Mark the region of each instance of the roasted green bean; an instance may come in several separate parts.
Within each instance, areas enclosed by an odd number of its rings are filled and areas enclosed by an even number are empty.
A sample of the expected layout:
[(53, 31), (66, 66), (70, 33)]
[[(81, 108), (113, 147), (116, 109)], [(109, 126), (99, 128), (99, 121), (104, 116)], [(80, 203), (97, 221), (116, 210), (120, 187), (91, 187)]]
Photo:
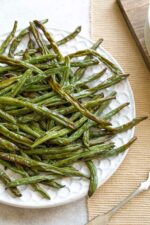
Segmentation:
[[(11, 182), (11, 179), (9, 177), (4, 171), (0, 170), (0, 179), (6, 186), (10, 184), (9, 183)], [(22, 196), (19, 190), (15, 187), (9, 187), (8, 189), (12, 192), (14, 196), (19, 197), (21, 197)]]
[(3, 42), (0, 47), (0, 54), (4, 53), (6, 48), (7, 48), (9, 44), (13, 38), (17, 29), (17, 21), (15, 21), (14, 24), (13, 28), (9, 35), (7, 37)]

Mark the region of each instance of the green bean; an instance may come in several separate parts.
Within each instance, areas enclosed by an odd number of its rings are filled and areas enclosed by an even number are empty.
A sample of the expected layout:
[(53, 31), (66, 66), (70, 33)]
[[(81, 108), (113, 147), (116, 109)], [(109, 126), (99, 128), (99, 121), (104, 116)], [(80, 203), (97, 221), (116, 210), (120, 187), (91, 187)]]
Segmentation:
[(87, 78), (80, 81), (80, 80), (75, 83), (74, 85), (77, 86), (82, 86), (95, 80), (101, 78), (99, 77), (103, 76), (106, 71), (106, 68), (103, 69), (103, 70), (91, 76), (90, 76)]
[[(125, 103), (117, 107), (106, 114), (104, 116), (105, 119), (110, 119), (119, 112), (125, 107), (129, 105), (128, 101), (127, 103)], [(90, 135), (94, 136), (98, 136), (98, 137), (102, 135), (107, 135), (109, 132), (104, 131), (104, 132), (100, 130), (96, 130), (96, 132), (95, 134), (93, 130), (92, 133), (90, 130)], [(113, 132), (113, 129), (110, 131)], [(102, 104), (106, 104), (108, 103), (104, 103)]]
[(78, 99), (89, 97), (93, 96), (93, 93), (94, 95), (95, 96), (100, 94), (98, 93), (97, 95), (97, 92), (95, 95), (95, 92), (99, 91), (98, 90), (98, 87), (95, 87), (96, 91), (95, 91), (92, 90), (91, 92), (91, 88), (87, 89), (88, 90), (84, 89), (86, 90), (81, 90), (80, 92), (72, 94), (72, 96)]
[[(84, 102), (83, 105), (86, 107), (90, 107), (88, 108), (98, 105), (96, 104), (101, 104), (106, 101), (108, 101), (115, 98), (114, 96), (107, 97), (105, 98), (101, 98), (102, 96), (103, 95), (99, 95), (100, 98), (95, 99), (88, 102)], [(33, 121), (38, 121), (40, 118), (41, 117), (37, 114), (36, 116), (35, 113), (31, 113), (24, 116), (22, 116), (19, 118), (17, 119), (23, 123), (29, 122), (35, 120)], [(69, 107), (59, 108), (55, 110), (57, 112), (61, 114), (66, 115), (71, 113), (77, 110), (73, 107), (75, 106), (71, 106)], [(31, 112), (27, 109), (26, 109), (22, 108), (24, 109), (12, 110), (8, 112), (12, 115), (18, 115), (25, 114)], [(55, 98), (53, 101), (49, 101), (49, 98), (48, 100), (44, 100), (40, 102), (40, 105), (47, 105), (52, 106), (52, 103), (55, 102), (57, 106), (57, 103)]]
[(61, 95), (61, 97), (66, 99), (68, 101), (76, 108), (85, 116), (90, 119), (100, 124), (101, 124), (101, 126), (105, 127), (106, 127), (106, 125), (110, 124), (107, 121), (96, 118), (92, 113), (83, 106), (74, 98), (69, 94), (62, 89), (56, 81), (53, 80), (55, 79), (50, 78), (49, 83), (53, 90), (60, 95)]
[(53, 181), (42, 181), (42, 184), (47, 185), (54, 188), (59, 189), (65, 187), (65, 185), (62, 185), (57, 182)]
[[(30, 110), (26, 108), (21, 108), (23, 109), (12, 110), (8, 112), (12, 115), (18, 116), (16, 115), (21, 115), (26, 114), (30, 112)], [(88, 90), (87, 92), (83, 91), (84, 92), (76, 93), (72, 94), (72, 96), (78, 99), (86, 97), (87, 97), (91, 94)], [(45, 99), (45, 101), (43, 100), (44, 101), (40, 101), (40, 105), (44, 105), (52, 102), (51, 101), (50, 99)], [(103, 94), (102, 93), (97, 95), (100, 97), (103, 97)], [(54, 101), (58, 100), (56, 99), (56, 98), (52, 100)], [(61, 102), (62, 102), (62, 101), (60, 98)], [(51, 95), (50, 96), (51, 98)], [(103, 100), (102, 101), (103, 103)], [(34, 104), (34, 101), (33, 102)], [(36, 104), (36, 101), (35, 102)], [(57, 109), (56, 110), (57, 112)]]
[[(129, 105), (128, 101), (127, 103), (125, 103), (117, 107), (106, 114), (104, 116), (105, 119), (109, 120), (110, 119), (115, 115), (120, 112), (123, 108)], [(90, 131), (90, 135), (95, 136), (97, 137), (98, 135), (98, 137), (102, 135), (106, 135), (110, 132), (106, 131), (96, 130), (96, 132), (92, 131)], [(112, 128), (111, 133), (113, 133), (113, 129)]]
[(8, 72), (14, 72), (12, 71), (18, 72), (22, 69), (21, 68), (16, 66), (0, 66), (0, 74), (2, 74)]
[(65, 167), (61, 168), (55, 167), (55, 166), (40, 162), (37, 161), (32, 159), (28, 159), (18, 155), (7, 153), (0, 152), (0, 158), (7, 161), (18, 163), (18, 164), (33, 168), (37, 168), (36, 167), (41, 170), (44, 171), (53, 173), (57, 175), (74, 176), (86, 177), (86, 176), (74, 169), (72, 169)]
[(6, 48), (7, 48), (9, 44), (14, 37), (17, 27), (17, 21), (15, 21), (14, 24), (12, 31), (10, 33), (3, 42), (0, 47), (0, 54), (4, 53)]
[[(77, 70), (74, 75), (72, 82), (73, 84), (74, 82), (75, 81), (80, 80), (82, 77), (85, 71), (85, 68), (81, 68), (77, 69)], [(95, 42), (91, 48), (92, 49), (96, 50), (102, 42), (104, 40), (102, 39), (98, 39), (96, 42), (96, 44)], [(86, 56), (84, 60), (91, 59), (91, 57), (90, 56)]]
[(41, 102), (41, 101), (51, 97), (55, 95), (55, 93), (53, 92), (49, 92), (47, 93), (46, 93), (33, 99), (34, 100), (31, 100), (32, 103), (36, 103)]
[[(43, 105), (49, 108), (51, 108), (55, 107), (55, 109), (58, 105), (59, 107), (65, 104), (67, 104), (67, 101), (56, 98), (58, 97), (54, 97), (50, 99), (48, 99), (39, 103), (38, 105), (40, 106), (41, 105), (42, 106)], [(56, 109), (55, 111), (57, 112)]]
[(36, 47), (36, 43), (34, 41), (32, 37), (32, 35), (33, 34), (29, 33), (29, 37), (28, 46), (28, 50)]
[[(35, 140), (35, 141), (32, 146), (32, 148), (34, 148), (45, 142), (49, 140), (55, 139), (59, 137), (63, 136), (69, 133), (70, 131), (71, 133), (71, 129), (69, 129), (63, 128), (65, 129), (57, 130), (51, 131), (53, 130), (48, 131), (41, 137)], [(79, 119), (79, 123), (83, 123), (84, 122), (84, 118), (80, 120)]]
[(5, 88), (14, 83), (17, 81), (17, 76), (13, 76), (13, 77), (8, 78), (1, 81), (0, 82), (0, 89), (1, 89)]
[(22, 90), (23, 93), (25, 90), (26, 94), (28, 92), (32, 92), (45, 91), (50, 90), (50, 89), (49, 85), (43, 84), (33, 84), (29, 85), (29, 87), (24, 87)]
[(12, 57), (13, 57), (13, 55), (18, 46), (23, 38), (25, 37), (28, 32), (28, 29), (26, 28), (24, 29), (23, 29), (13, 41), (10, 46), (9, 52), (9, 56)]
[(81, 30), (81, 26), (79, 26), (70, 34), (69, 34), (65, 37), (57, 42), (56, 42), (58, 46), (62, 45), (73, 39), (79, 34)]
[(93, 128), (92, 126), (90, 130), (89, 128), (90, 136), (92, 139), (94, 138), (97, 138), (102, 137), (108, 135), (112, 135), (113, 137), (113, 134), (111, 132), (97, 128), (93, 126)]
[(68, 55), (71, 59), (77, 57), (85, 56), (89, 55), (97, 57), (100, 61), (102, 61), (110, 70), (111, 68), (111, 71), (117, 74), (120, 74), (121, 72), (119, 68), (112, 62), (104, 57), (94, 50), (92, 49), (84, 49), (86, 50), (81, 50), (74, 53), (72, 53)]
[(77, 150), (76, 152), (69, 152), (71, 153), (67, 152), (57, 154), (49, 155), (51, 154), (44, 156), (43, 155), (43, 159), (58, 160), (64, 159), (69, 157), (83, 152), (83, 150), (79, 149), (81, 150)]
[(14, 98), (6, 97), (0, 97), (0, 104), (2, 104), (17, 105), (29, 108), (30, 109), (45, 116), (49, 118), (51, 118), (55, 120), (61, 124), (66, 125), (64, 126), (70, 127), (74, 129), (74, 125), (70, 120), (59, 114), (54, 111), (51, 110), (43, 106), (41, 107), (35, 104), (30, 103), (28, 102), (24, 102), (20, 100)]
[[(4, 185), (8, 186), (11, 181), (11, 179), (9, 177), (4, 171), (0, 170), (0, 179), (4, 184)], [(21, 197), (22, 196), (19, 190), (15, 187), (10, 187), (8, 188), (13, 195), (17, 197)]]
[[(71, 61), (70, 63), (71, 67), (80, 67), (81, 69), (87, 67), (88, 66), (92, 66), (100, 64), (98, 63), (100, 62), (96, 59), (89, 59), (87, 60), (86, 60), (82, 61), (84, 60), (78, 61), (80, 60), (73, 62), (75, 61)], [(61, 62), (60, 65), (62, 64)]]
[[(67, 36), (60, 40), (56, 42), (58, 46), (62, 45), (68, 42), (73, 39), (79, 34), (81, 30), (81, 26), (78, 27), (71, 33), (67, 35)], [(33, 49), (29, 49), (29, 54), (33, 54), (38, 52), (39, 50), (39, 48), (35, 48)], [(48, 49), (51, 49), (51, 45), (46, 45)], [(18, 54), (15, 54), (21, 56), (22, 54), (21, 53), (23, 52), (19, 51), (21, 52), (18, 52)]]
[(0, 55), (0, 63), (2, 63), (14, 66), (19, 66), (25, 68), (30, 69), (38, 73), (42, 73), (40, 72), (42, 71), (35, 66), (30, 63), (29, 63), (25, 61), (12, 58), (2, 55)]
[(7, 95), (12, 88), (13, 88), (14, 84), (12, 84), (7, 87), (1, 90), (0, 91), (0, 96), (5, 95)]
[(53, 38), (50, 34), (42, 24), (43, 23), (39, 23), (41, 22), (36, 20), (34, 22), (36, 25), (38, 27), (42, 30), (45, 36), (49, 42), (53, 50), (56, 54), (57, 56), (58, 54), (58, 61), (63, 61), (63, 57), (59, 50), (59, 49), (56, 43)]
[(12, 131), (19, 131), (19, 126), (18, 128), (17, 124), (8, 123), (4, 122), (6, 123), (0, 123), (7, 128)]
[[(85, 123), (80, 125), (81, 127), (76, 131), (68, 138), (62, 137), (62, 138), (58, 136), (56, 136), (60, 138), (59, 139), (57, 138), (51, 140), (52, 143), (54, 144), (61, 145), (65, 145), (69, 144), (74, 141), (81, 137), (81, 136), (84, 132), (86, 130), (93, 126), (96, 123), (93, 121), (87, 121), (87, 119), (88, 118), (84, 117), (80, 119), (82, 120), (82, 121), (87, 123)], [(96, 114), (97, 116), (101, 114), (106, 107), (108, 106), (109, 102), (104, 102), (97, 111)], [(115, 96), (116, 94), (117, 93), (113, 92), (109, 95), (111, 96)], [(77, 127), (78, 127), (77, 123), (76, 126)], [(59, 135), (58, 131), (57, 134), (58, 135)], [(60, 132), (61, 134), (61, 131)]]
[[(39, 106), (43, 106), (42, 105), (49, 107), (49, 108), (55, 106), (60, 106), (68, 103), (67, 102), (66, 100), (62, 100), (60, 97), (56, 96), (55, 96), (53, 97), (52, 97), (48, 99), (46, 99), (38, 103)], [(57, 110), (58, 109), (54, 110), (57, 111)]]
[[(29, 67), (29, 65), (30, 64), (35, 64), (39, 66), (40, 68), (40, 65), (43, 65), (38, 63), (42, 63), (47, 62), (49, 61), (56, 58), (56, 55), (52, 54), (48, 53), (50, 54), (40, 56), (36, 56), (28, 59), (23, 62), (28, 63), (29, 63), (29, 64), (25, 64), (21, 64), (22, 60), (21, 62), (16, 60), (16, 61), (8, 57), (2, 58), (2, 62), (6, 61), (7, 62), (11, 65), (10, 66), (6, 66), (0, 67), (0, 73), (2, 73), (10, 71), (18, 70), (23, 71), (27, 67)], [(56, 63), (51, 63), (51, 67), (49, 64), (48, 69), (55, 69), (56, 67)], [(93, 60), (93, 62), (85, 62), (85, 64), (89, 64), (90, 63), (95, 65), (96, 63), (97, 65), (97, 60)], [(74, 63), (76, 67), (77, 66), (81, 64), (82, 66), (82, 62), (79, 61), (79, 63)], [(62, 66), (64, 65), (63, 63)], [(25, 68), (23, 68), (24, 66)]]
[(17, 134), (9, 130), (1, 124), (0, 125), (0, 133), (4, 135), (6, 137), (18, 143), (19, 143), (23, 144), (27, 146), (31, 146), (32, 142), (31, 140), (27, 138)]
[(63, 76), (61, 80), (61, 86), (65, 86), (69, 85), (69, 77), (71, 69), (70, 62), (70, 61), (69, 57), (65, 57), (65, 63), (67, 67), (66, 71), (65, 71)]
[(90, 198), (96, 190), (98, 183), (97, 171), (95, 166), (93, 162), (91, 161), (87, 161), (86, 164), (90, 172), (90, 182), (88, 194)]
[(41, 120), (40, 119), (39, 124), (42, 130), (46, 131), (47, 125), (45, 120)]
[[(49, 62), (49, 61), (54, 59), (57, 57), (55, 56), (57, 55), (53, 54), (50, 53), (45, 55), (35, 56), (34, 57), (27, 59), (29, 60), (25, 60), (25, 62), (27, 62), (31, 64), (36, 64), (40, 63)], [(54, 68), (54, 64), (56, 68), (56, 63), (51, 65), (53, 65)]]
[(46, 133), (42, 130), (41, 129), (39, 123), (32, 121), (32, 123), (30, 125), (31, 129), (38, 133), (41, 137), (42, 136)]
[(51, 199), (48, 193), (37, 183), (36, 184), (32, 184), (32, 188), (35, 189), (33, 190), (37, 192), (46, 199), (50, 200)]
[[(72, 61), (70, 63), (71, 67), (77, 67), (84, 68), (88, 66), (98, 65), (99, 63), (100, 62), (96, 59), (89, 59), (91, 60), (86, 60), (82, 61), (84, 60)], [(63, 66), (66, 64), (63, 62), (58, 62), (60, 63), (52, 62), (49, 64), (36, 64), (37, 67), (42, 70), (51, 69), (55, 68), (58, 66), (56, 65)], [(66, 56), (65, 58), (67, 58)]]
[(80, 160), (88, 161), (89, 159), (89, 158), (97, 156), (97, 157), (102, 154), (102, 153), (106, 151), (110, 151), (114, 146), (113, 142), (108, 144), (104, 144), (97, 146), (89, 147), (89, 149), (90, 151), (83, 152), (78, 154), (78, 153), (73, 155), (73, 156), (67, 158), (59, 161), (55, 163), (52, 164), (55, 166), (64, 166), (69, 164), (73, 164), (72, 163), (77, 161)]
[(18, 147), (13, 143), (1, 137), (0, 138), (0, 147), (7, 150), (11, 151), (15, 151), (18, 150)]
[[(37, 183), (33, 184), (31, 184), (31, 188), (32, 187), (34, 191), (38, 192), (40, 195), (46, 199), (51, 199), (48, 193)], [(24, 173), (27, 173), (22, 177), (30, 177), (32, 172), (34, 174), (36, 173), (33, 171), (26, 170), (28, 171)], [(25, 158), (29, 158), (26, 154), (21, 152), (22, 156), (27, 157)]]
[[(33, 70), (34, 72), (39, 73), (39, 77), (41, 75), (43, 79), (45, 75), (45, 72), (43, 73), (44, 72), (32, 64), (33, 63), (35, 64), (37, 62), (41, 61), (45, 60), (43, 61), (56, 57), (53, 55), (47, 55), (36, 57), (32, 59), (32, 58), (28, 60), (24, 61), (23, 60), (19, 60), (8, 57), (1, 55), (0, 56), (0, 61), (1, 63), (5, 63), (9, 65), (15, 66), (15, 67), (17, 66)], [(46, 71), (47, 74), (51, 73), (49, 72), (54, 72), (54, 73), (58, 71), (59, 69), (60, 71), (67, 67), (63, 67), (63, 66), (60, 68), (52, 68)], [(1, 70), (4, 71), (5, 69), (5, 67), (2, 67)], [(39, 81), (38, 79), (37, 83)]]
[(40, 50), (41, 50), (42, 54), (46, 54), (50, 52), (49, 51), (46, 46), (43, 42), (39, 33), (34, 23), (32, 22), (30, 22), (30, 29), (34, 37), (36, 42), (37, 42), (38, 45)]
[[(99, 105), (106, 101), (108, 101), (115, 98), (116, 97), (112, 97), (112, 96), (110, 97), (103, 98), (99, 97), (101, 98), (95, 98), (97, 99), (86, 102), (82, 102), (84, 103), (80, 104), (87, 108), (91, 108)], [(65, 107), (56, 109), (55, 111), (61, 114), (66, 115), (76, 111), (78, 110), (73, 106), (68, 106), (70, 107)], [(54, 100), (51, 99), (51, 102), (49, 99), (45, 100), (44, 101), (39, 103), (39, 105), (53, 106), (53, 102), (55, 102), (57, 106), (57, 104), (58, 102), (60, 106), (62, 102), (63, 103), (64, 103), (63, 101), (57, 102), (57, 98), (52, 99)]]
[[(19, 128), (18, 126), (10, 124), (11, 123), (2, 123), (3, 126), (14, 133), (15, 133), (22, 136), (28, 138), (26, 139), (31, 139), (32, 141), (33, 137), (33, 136), (26, 132), (25, 132), (20, 129)], [(19, 143), (18, 141), (17, 146)], [(25, 146), (22, 147), (25, 148)]]
[(106, 152), (104, 153), (101, 158), (104, 158), (113, 157), (123, 152), (128, 149), (133, 142), (138, 138), (134, 137), (130, 140), (128, 140), (130, 141), (125, 144), (117, 148), (110, 150), (112, 151)]
[[(55, 139), (52, 139), (51, 142), (53, 143), (57, 142), (55, 143), (62, 145), (67, 145), (71, 143), (81, 137), (81, 136), (84, 132), (86, 130), (92, 125), (88, 123), (90, 122), (87, 122), (85, 123), (76, 131), (68, 138), (69, 137), (62, 137), (61, 139), (60, 134), (62, 131), (58, 132), (56, 133), (58, 133), (55, 137)], [(37, 142), (36, 142), (31, 146), (33, 147), (37, 146)], [(59, 134), (59, 138), (58, 140), (58, 136)], [(63, 134), (64, 136), (64, 133)]]
[(120, 75), (118, 76), (114, 75), (106, 80), (107, 81), (104, 81), (96, 86), (91, 88), (90, 89), (91, 92), (95, 92), (96, 90), (100, 90), (105, 89), (111, 86), (120, 82), (125, 79), (130, 75), (127, 74), (122, 74), (124, 75)]
[(103, 38), (101, 38), (97, 39), (97, 41), (92, 45), (91, 49), (95, 50), (100, 46), (103, 41)]
[(6, 123), (1, 123), (2, 125), (10, 130), (15, 131), (19, 131), (19, 127), (16, 125), (18, 124), (16, 124), (5, 122)]
[[(115, 96), (112, 96), (103, 98), (99, 97), (101, 98), (97, 98), (95, 99), (90, 101), (84, 102), (82, 104), (84, 107), (89, 108), (96, 107), (94, 106), (100, 105), (104, 102), (114, 99), (115, 99)], [(74, 106), (70, 106), (70, 107), (59, 108), (54, 111), (56, 111), (64, 115), (66, 115), (76, 111), (76, 108)]]
[(34, 184), (47, 180), (49, 181), (53, 181), (53, 180), (57, 179), (57, 176), (51, 175), (46, 176), (38, 175), (39, 176), (35, 176), (23, 178), (17, 179), (13, 181), (12, 181), (6, 186), (9, 187), (16, 187), (21, 185)]
[(85, 130), (87, 131), (84, 131), (83, 136), (83, 142), (86, 147), (89, 147), (89, 130)]
[[(23, 131), (20, 129), (20, 130), (16, 132), (18, 133), (16, 134), (21, 135), (29, 139), (33, 140), (34, 139), (33, 136), (28, 133)], [(28, 146), (23, 146), (21, 147), (26, 149), (27, 147)], [(18, 144), (19, 146), (19, 143)]]
[(33, 154), (40, 155), (55, 154), (70, 152), (78, 150), (82, 148), (82, 144), (80, 143), (75, 143), (77, 144), (72, 144), (65, 146), (59, 147), (58, 145), (58, 147), (42, 148), (28, 150), (24, 150), (24, 152), (28, 155), (35, 155)]
[(16, 119), (11, 115), (1, 109), (0, 110), (0, 118), (1, 118), (12, 123), (16, 123)]
[(106, 119), (110, 119), (115, 115), (120, 112), (123, 108), (129, 105), (128, 101), (127, 103), (125, 103), (121, 105), (118, 107), (117, 107), (109, 112), (110, 113), (105, 114), (104, 117)]
[[(60, 63), (52, 62), (49, 64), (42, 64), (40, 63), (46, 62), (55, 58), (56, 58), (56, 55), (52, 54), (46, 54), (48, 55), (44, 55), (35, 57), (25, 60), (26, 63), (35, 64), (37, 68), (38, 68), (42, 70), (48, 69), (47, 70), (53, 69), (57, 69), (58, 71), (57, 65), (59, 65), (64, 68), (66, 69), (66, 67), (64, 67), (64, 62), (58, 62)], [(88, 66), (96, 65), (100, 62), (96, 59), (90, 59), (92, 60), (88, 60), (82, 61), (84, 60), (78, 61), (72, 61), (71, 63), (71, 67), (77, 67), (84, 68)], [(19, 70), (17, 71), (24, 71), (27, 66), (28, 69), (29, 65), (26, 64), (26, 67), (23, 63), (23, 65), (18, 62), (16, 62), (16, 66), (12, 65), (13, 66), (4, 66), (0, 67), (0, 74), (6, 72)], [(45, 70), (44, 72), (46, 72)]]
[(37, 155), (33, 155), (32, 158), (33, 159), (41, 162), (43, 160), (40, 158), (41, 157)]
[(15, 173), (16, 173), (22, 176), (26, 176), (26, 172), (20, 168), (15, 168), (17, 167), (10, 165), (12, 164), (8, 162), (1, 159), (0, 160), (0, 164), (2, 164), (5, 168), (9, 169)]
[(39, 82), (44, 80), (45, 79), (49, 78), (50, 77), (54, 74), (62, 72), (66, 69), (66, 66), (62, 66), (60, 67), (49, 69), (46, 71), (44, 71), (44, 73), (36, 67), (40, 72), (39, 73), (39, 74), (31, 78), (29, 83), (26, 84), (26, 87), (30, 86), (31, 84), (35, 84)]
[[(9, 52), (9, 56), (13, 57), (15, 51), (22, 40), (26, 35), (27, 33), (28, 35), (29, 29), (28, 31), (29, 27), (28, 27), (24, 29), (17, 35), (17, 36), (13, 41), (10, 46)], [(43, 24), (47, 22), (49, 20), (45, 19), (47, 20), (43, 20), (41, 21)]]
[(28, 69), (18, 81), (18, 82), (13, 88), (11, 92), (11, 96), (13, 97), (17, 96), (20, 92), (20, 91), (24, 85), (27, 79), (29, 79), (29, 78), (32, 74), (32, 70)]
[[(71, 143), (81, 137), (82, 134), (88, 129), (95, 124), (93, 121), (86, 121), (83, 125), (68, 138), (69, 137), (65, 138), (67, 137), (60, 137), (62, 133), (61, 133), (62, 131), (57, 132), (57, 136), (56, 134), (55, 139), (52, 139), (51, 142), (56, 144), (57, 143), (59, 145), (67, 145)], [(33, 147), (37, 146), (37, 143), (40, 144), (37, 142), (35, 142), (32, 146), (32, 147), (35, 146)], [(50, 136), (49, 134), (49, 138), (50, 140)], [(59, 135), (59, 140), (58, 138)], [(111, 129), (112, 131), (112, 128)]]
[(25, 60), (31, 59), (30, 58), (30, 56), (28, 52), (30, 47), (30, 43), (32, 42), (30, 37), (30, 33), (29, 35), (29, 38), (26, 50), (23, 52), (23, 54), (22, 58)]
[(17, 124), (20, 129), (26, 133), (30, 134), (31, 135), (36, 138), (39, 138), (41, 135), (37, 132), (29, 127), (28, 125), (24, 124)]
[(106, 143), (113, 138), (113, 135), (107, 134), (109, 135), (102, 136), (97, 138), (93, 138), (89, 140), (89, 144), (90, 146), (100, 144)]
[(46, 127), (46, 131), (47, 131), (54, 127), (55, 125), (55, 124), (54, 120), (48, 119), (47, 120)]
[(115, 134), (127, 131), (127, 130), (131, 129), (139, 123), (144, 120), (148, 118), (147, 116), (142, 116), (144, 117), (139, 117), (135, 118), (129, 122), (118, 127), (116, 127), (112, 129), (112, 133)]
[[(35, 141), (33, 145), (32, 144), (32, 148), (34, 148), (39, 145), (48, 140), (55, 139), (59, 137), (63, 136), (71, 132), (72, 130), (68, 128), (61, 129), (61, 127), (59, 127), (57, 128), (62, 130), (57, 131), (59, 130), (53, 130), (53, 131), (51, 130), (46, 132), (44, 136), (36, 140)], [(75, 127), (77, 128), (81, 126), (87, 119), (86, 117), (82, 117), (79, 121), (75, 122)], [(77, 116), (79, 115), (77, 112)]]

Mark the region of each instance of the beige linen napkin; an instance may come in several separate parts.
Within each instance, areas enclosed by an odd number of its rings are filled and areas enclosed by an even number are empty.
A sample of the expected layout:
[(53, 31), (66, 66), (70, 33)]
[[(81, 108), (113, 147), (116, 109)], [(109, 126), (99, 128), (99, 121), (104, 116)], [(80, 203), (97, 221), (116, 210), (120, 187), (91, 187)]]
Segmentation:
[[(95, 40), (100, 37), (104, 38), (103, 46), (115, 57), (126, 72), (131, 74), (129, 78), (133, 91), (135, 99), (137, 115), (146, 115), (150, 116), (150, 74), (146, 67), (138, 49), (130, 33), (118, 6), (115, 0), (92, 0), (92, 38)], [(139, 138), (131, 148), (126, 158), (118, 170), (112, 178), (96, 191), (93, 197), (88, 200), (89, 219), (90, 219), (99, 214), (106, 211), (123, 198), (139, 184), (139, 182), (146, 178), (147, 173), (150, 169), (150, 118), (146, 122), (141, 123), (136, 129), (135, 135)], [(134, 200), (114, 217), (110, 223), (110, 225), (150, 225), (150, 191), (146, 191)]]

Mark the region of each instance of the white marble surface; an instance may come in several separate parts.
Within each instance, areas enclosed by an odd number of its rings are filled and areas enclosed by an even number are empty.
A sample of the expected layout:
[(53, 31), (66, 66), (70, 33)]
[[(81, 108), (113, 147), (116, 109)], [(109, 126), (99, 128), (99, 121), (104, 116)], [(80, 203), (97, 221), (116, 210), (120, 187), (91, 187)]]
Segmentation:
[(0, 0), (0, 34), (3, 33), (8, 32), (12, 27), (14, 20), (18, 20), (20, 28), (27, 26), (29, 21), (36, 19), (44, 19), (49, 18), (49, 24), (48, 22), (49, 27), (68, 30), (69, 31), (73, 30), (76, 27), (80, 25), (82, 26), (82, 33), (85, 37), (90, 35), (90, 0)]
[(8, 206), (4, 205), (0, 205), (0, 225), (83, 225), (85, 224), (87, 220), (86, 203), (85, 199), (64, 206), (48, 209), (23, 209), (15, 208)]
[[(90, 0), (27, 0), (0, 0), (0, 34), (8, 32), (11, 28), (13, 24), (14, 20), (18, 20), (20, 29), (21, 28), (28, 25), (28, 21), (35, 19), (43, 19), (48, 18), (49, 22), (47, 26), (54, 27), (71, 31), (80, 24), (83, 28), (81, 34), (88, 37), (90, 36)], [(0, 205), (0, 210), (1, 214), (0, 219), (0, 225), (28, 225), (26, 224), (35, 225), (84, 225), (87, 220), (87, 213), (86, 200), (82, 198), (82, 200), (63, 206), (51, 209), (43, 209), (35, 210), (14, 208), (9, 206), (4, 205)]]

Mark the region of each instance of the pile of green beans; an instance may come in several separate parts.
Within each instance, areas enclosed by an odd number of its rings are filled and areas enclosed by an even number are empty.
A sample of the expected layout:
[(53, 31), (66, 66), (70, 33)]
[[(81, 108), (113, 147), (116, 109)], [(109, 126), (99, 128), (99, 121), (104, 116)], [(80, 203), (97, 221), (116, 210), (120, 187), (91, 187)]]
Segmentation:
[[(96, 51), (102, 42), (100, 38), (91, 48), (75, 52), (68, 55), (63, 55), (59, 47), (74, 39), (81, 32), (81, 27), (77, 27), (72, 33), (60, 40), (55, 41), (44, 25), (48, 20), (38, 21), (31, 21), (28, 27), (22, 30), (16, 36), (16, 32), (18, 23), (15, 21), (11, 32), (2, 43), (0, 47), (0, 151), (0, 163), (5, 168), (0, 170), (0, 179), (11, 193), (16, 197), (20, 197), (21, 193), (17, 186), (24, 185), (30, 185), (39, 194), (44, 198), (51, 199), (44, 187), (45, 185), (57, 189), (65, 187), (59, 182), (65, 177), (83, 177), (90, 180), (89, 191), (89, 197), (93, 194), (97, 187), (97, 172), (93, 160), (98, 158), (103, 159), (109, 157), (115, 156), (124, 151), (134, 142), (136, 138), (132, 138), (129, 142), (117, 148), (113, 142), (114, 136), (132, 128), (147, 117), (138, 117), (118, 127), (113, 127), (111, 120), (113, 116), (118, 114), (123, 109), (129, 105), (128, 101), (105, 114), (105, 110), (116, 97), (115, 85), (128, 77), (128, 74), (123, 74), (117, 66)], [(74, 168), (73, 163), (83, 161), (89, 170), (89, 177)], [(96, 73), (84, 78), (84, 74), (89, 67), (100, 64), (103, 64), (103, 69)], [(20, 176), (19, 179), (13, 180), (7, 175), (7, 168)], [(112, 71), (112, 75), (108, 78), (101, 82), (99, 80), (106, 72), (106, 70)], [(24, 39), (28, 41), (26, 49), (18, 51), (18, 47)], [(114, 91), (105, 96), (102, 91), (109, 87), (114, 87)], [(89, 87), (92, 80), (98, 83), (93, 87)]]

